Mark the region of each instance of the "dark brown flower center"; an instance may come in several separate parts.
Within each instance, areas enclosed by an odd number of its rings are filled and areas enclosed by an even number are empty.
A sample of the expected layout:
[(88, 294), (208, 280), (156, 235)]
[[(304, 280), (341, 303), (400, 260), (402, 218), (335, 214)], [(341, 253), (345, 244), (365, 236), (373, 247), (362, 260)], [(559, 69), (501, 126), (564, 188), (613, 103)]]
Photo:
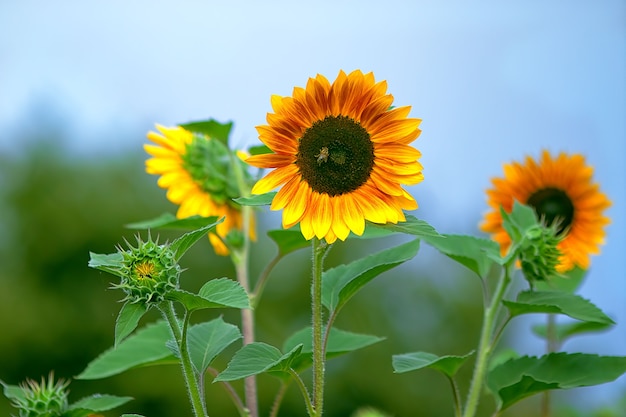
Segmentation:
[(534, 208), (539, 218), (544, 220), (548, 226), (553, 224), (556, 220), (558, 223), (557, 233), (561, 233), (569, 227), (573, 221), (574, 211), (574, 207), (572, 201), (564, 191), (554, 188), (545, 188), (537, 191), (530, 196), (527, 201), (528, 205)]
[(299, 142), (296, 164), (299, 168), (302, 177), (314, 191), (335, 196), (354, 191), (364, 184), (368, 180), (374, 164), (374, 148), (367, 130), (352, 118), (344, 116), (328, 116), (322, 120), (317, 121), (305, 131)]

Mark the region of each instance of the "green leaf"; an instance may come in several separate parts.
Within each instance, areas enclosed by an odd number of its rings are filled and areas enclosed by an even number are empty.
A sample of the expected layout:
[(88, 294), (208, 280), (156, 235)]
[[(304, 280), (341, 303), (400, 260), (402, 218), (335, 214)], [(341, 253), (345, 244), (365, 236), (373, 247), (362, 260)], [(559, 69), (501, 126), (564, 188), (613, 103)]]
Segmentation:
[(106, 411), (122, 405), (133, 399), (132, 397), (121, 397), (104, 394), (96, 394), (86, 397), (72, 404), (67, 408), (70, 410), (75, 410), (82, 409), (94, 412)]
[(534, 281), (534, 288), (539, 291), (561, 291), (573, 293), (580, 287), (586, 275), (587, 271), (576, 266), (575, 268), (565, 273), (563, 277), (556, 276), (544, 281)]
[[(555, 325), (554, 339), (559, 345), (563, 344), (566, 340), (576, 335), (588, 333), (600, 332), (605, 330), (612, 326), (612, 323), (604, 322), (574, 322), (570, 323), (560, 323)], [(546, 325), (536, 325), (532, 327), (532, 332), (544, 339), (548, 338)]]
[(535, 226), (539, 224), (538, 223), (535, 211), (530, 207), (522, 204), (515, 200), (511, 213), (507, 213), (501, 208), (501, 213), (503, 221), (503, 227), (514, 242), (520, 242), (522, 238), (526, 233), (526, 231)]
[[(326, 359), (330, 359), (371, 345), (380, 342), (386, 338), (371, 335), (359, 334), (338, 329), (333, 327), (330, 331), (326, 348)], [(293, 364), (293, 369), (304, 370), (312, 365), (312, 331), (310, 326), (304, 328), (290, 336), (284, 343), (283, 350), (286, 351), (293, 349), (295, 346), (302, 345), (301, 355), (297, 357)]]
[(179, 219), (174, 215), (170, 213), (165, 213), (153, 219), (132, 223), (126, 225), (126, 228), (147, 230), (148, 229), (159, 229), (182, 230), (195, 230), (207, 226), (216, 222), (218, 218), (217, 216), (204, 217), (196, 215), (185, 218)]
[(78, 375), (75, 379), (98, 379), (116, 375), (132, 368), (149, 365), (176, 362), (172, 353), (166, 346), (166, 342), (172, 337), (168, 324), (162, 320), (144, 327), (125, 339), (114, 348), (109, 349), (92, 361), (82, 373)]
[(268, 236), (278, 245), (279, 255), (284, 256), (299, 249), (312, 247), (310, 241), (306, 240), (299, 230), (293, 230), (289, 229), (285, 230), (279, 229), (281, 230), (272, 230), (267, 232)]
[(589, 301), (575, 294), (552, 291), (524, 291), (519, 294), (516, 301), (503, 300), (503, 304), (507, 307), (512, 317), (518, 316), (524, 314), (538, 313), (559, 314), (563, 314), (578, 320), (590, 322), (607, 323), (613, 324), (614, 322), (593, 304)]
[(175, 290), (171, 291), (167, 294), (166, 298), (170, 300), (179, 302), (184, 305), (188, 311), (213, 308), (250, 308), (249, 299), (248, 295), (239, 283), (228, 278), (221, 278), (211, 280), (204, 284), (197, 295), (183, 290)]
[(322, 302), (329, 310), (334, 311), (340, 309), (357, 291), (374, 278), (380, 274), (393, 268), (411, 259), (417, 254), (419, 247), (419, 240), (417, 239), (406, 243), (377, 253), (344, 265), (339, 266), (328, 270), (323, 273), (322, 282)]
[(248, 152), (252, 155), (257, 155), (273, 153), (273, 152), (268, 146), (264, 145), (256, 145), (258, 146), (253, 146), (248, 149)]
[(220, 278), (211, 280), (204, 284), (200, 290), (198, 295), (207, 300), (227, 307), (243, 309), (246, 308), (250, 308), (249, 299), (248, 295), (243, 287), (236, 281), (226, 278)]
[(121, 276), (120, 268), (123, 266), (123, 258), (122, 254), (118, 252), (111, 254), (97, 254), (90, 251), (90, 259), (88, 265), (89, 267), (103, 271), (117, 276)]
[(477, 274), (481, 278), (485, 278), (494, 264), (494, 260), (500, 260), (500, 249), (498, 244), (492, 240), (463, 235), (443, 235), (439, 237), (430, 237), (424, 240), (443, 254), (461, 264)]
[(488, 374), (487, 385), (496, 397), (499, 410), (505, 409), (524, 398), (542, 391), (554, 389), (568, 389), (580, 387), (597, 385), (613, 381), (626, 372), (626, 357), (615, 357), (576, 353), (572, 354), (562, 353), (553, 353), (539, 358), (526, 356), (510, 360), (492, 369)]
[(439, 356), (426, 352), (416, 352), (404, 354), (393, 355), (392, 360), (392, 365), (395, 373), (402, 373), (427, 368), (434, 369), (443, 373), (449, 377), (453, 377), (460, 368), (473, 353), (473, 351), (463, 356), (453, 356), (455, 355)]
[(16, 400), (25, 399), (24, 391), (18, 386), (6, 384), (4, 381), (0, 380), (0, 383), (3, 387), (3, 392), (6, 398), (10, 400)]
[(115, 338), (114, 345), (116, 346), (131, 333), (135, 330), (141, 318), (147, 311), (146, 304), (126, 302), (122, 307), (117, 318), (115, 328)]
[(269, 192), (267, 193), (258, 195), (254, 195), (249, 197), (239, 197), (232, 200), (243, 206), (263, 206), (272, 204), (273, 199), (277, 192)]
[(240, 379), (265, 372), (287, 372), (291, 367), (293, 361), (301, 353), (302, 345), (295, 346), (291, 351), (283, 354), (276, 348), (270, 345), (260, 342), (255, 342), (245, 346), (236, 353), (233, 357), (225, 370), (216, 377), (214, 381), (230, 381)]
[[(187, 250), (201, 238), (214, 229), (216, 226), (224, 221), (223, 216), (222, 218), (193, 231), (187, 233), (178, 238), (171, 243), (170, 248), (174, 253), (176, 261), (178, 260), (185, 254)], [(210, 217), (209, 219), (215, 219), (215, 217)]]
[(402, 233), (412, 235), (428, 241), (427, 238), (432, 237), (439, 237), (441, 236), (431, 225), (424, 221), (416, 218), (410, 215), (406, 215), (406, 221), (395, 224), (391, 223), (383, 224), (379, 224), (368, 222), (366, 222), (366, 228), (375, 228), (384, 230), (390, 233)]
[(194, 325), (189, 329), (187, 338), (191, 360), (196, 370), (199, 374), (203, 374), (218, 354), (220, 353), (234, 342), (242, 337), (238, 327), (234, 325), (224, 322), (221, 317), (210, 321)]
[(202, 134), (217, 140), (228, 146), (228, 139), (233, 125), (232, 121), (225, 123), (220, 123), (213, 119), (191, 122), (178, 125), (181, 127), (194, 133)]

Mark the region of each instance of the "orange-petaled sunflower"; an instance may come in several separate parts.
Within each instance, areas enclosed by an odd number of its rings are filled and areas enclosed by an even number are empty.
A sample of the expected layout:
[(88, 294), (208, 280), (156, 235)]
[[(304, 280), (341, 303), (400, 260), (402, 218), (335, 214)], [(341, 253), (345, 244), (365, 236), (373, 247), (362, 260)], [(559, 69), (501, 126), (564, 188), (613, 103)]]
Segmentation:
[(524, 164), (516, 162), (504, 165), (504, 178), (496, 178), (492, 180), (493, 188), (487, 191), (488, 203), (491, 207), (480, 227), (484, 231), (492, 234), (494, 240), (500, 243), (503, 254), (511, 244), (511, 239), (503, 228), (500, 207), (509, 213), (515, 200), (534, 208), (537, 215), (549, 225), (556, 221), (559, 233), (565, 233), (565, 238), (557, 245), (561, 253), (557, 272), (565, 272), (577, 266), (586, 270), (590, 264), (590, 254), (599, 254), (599, 246), (604, 243), (605, 232), (604, 228), (610, 221), (602, 212), (612, 204), (607, 197), (599, 189), (599, 185), (592, 181), (593, 167), (586, 165), (583, 155), (578, 154), (568, 155), (562, 152), (554, 159), (547, 150), (543, 152), (539, 162), (528, 156)]
[(420, 119), (408, 118), (410, 106), (390, 109), (394, 97), (386, 93), (387, 82), (376, 82), (372, 73), (364, 74), (358, 70), (347, 74), (341, 70), (332, 85), (322, 74), (309, 79), (306, 88), (295, 87), (291, 97), (272, 96), (271, 102), (274, 113), (267, 114), (268, 125), (257, 126), (260, 140), (275, 153), (251, 156), (245, 161), (257, 167), (275, 169), (256, 183), (252, 190), (252, 194), (262, 194), (281, 186), (271, 205), (272, 210), (283, 210), (282, 223), (284, 229), (299, 224), (305, 239), (319, 238), (331, 243), (338, 239), (345, 240), (351, 231), (359, 236), (363, 233), (366, 220), (378, 223), (405, 221), (403, 210), (417, 209), (417, 201), (401, 186), (416, 184), (423, 180), (422, 167), (417, 160), (422, 154), (410, 145), (420, 134)]
[[(177, 218), (184, 218), (196, 215), (207, 217), (212, 216), (225, 217), (224, 221), (216, 226), (216, 234), (209, 234), (210, 241), (216, 253), (220, 255), (229, 255), (229, 250), (224, 241), (232, 230), (242, 230), (243, 220), (240, 208), (230, 199), (240, 196), (231, 166), (232, 161), (228, 154), (229, 150), (222, 142), (200, 134), (196, 134), (179, 126), (169, 128), (157, 125), (159, 133), (150, 131), (146, 136), (156, 145), (144, 144), (145, 151), (153, 157), (146, 161), (146, 171), (150, 174), (161, 175), (157, 182), (159, 186), (167, 190), (167, 198), (179, 206), (176, 214)], [(250, 238), (256, 239), (254, 224), (250, 228)]]

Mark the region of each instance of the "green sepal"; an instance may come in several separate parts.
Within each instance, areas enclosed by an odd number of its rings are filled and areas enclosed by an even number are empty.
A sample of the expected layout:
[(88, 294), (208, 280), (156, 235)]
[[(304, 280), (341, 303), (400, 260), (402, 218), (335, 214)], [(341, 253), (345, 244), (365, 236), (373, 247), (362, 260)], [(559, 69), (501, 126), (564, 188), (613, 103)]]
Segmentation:
[(271, 230), (267, 232), (267, 235), (275, 242), (278, 247), (279, 253), (280, 256), (284, 256), (297, 250), (311, 247), (310, 241), (306, 240), (300, 231), (289, 229), (284, 230), (280, 229), (278, 230)]
[(238, 309), (250, 308), (249, 299), (248, 295), (239, 283), (228, 278), (221, 278), (208, 281), (200, 290), (198, 294), (179, 289), (168, 292), (166, 299), (181, 303), (189, 311), (214, 308), (240, 308)]
[(24, 390), (20, 387), (15, 385), (6, 384), (4, 381), (0, 380), (0, 383), (3, 387), (3, 392), (6, 398), (10, 400), (21, 400), (26, 398), (24, 394)]
[(126, 302), (122, 307), (117, 317), (115, 328), (114, 346), (116, 346), (131, 333), (135, 330), (140, 320), (148, 310), (146, 304), (142, 303), (134, 303)]
[[(361, 334), (341, 330), (333, 327), (331, 328), (326, 346), (326, 360), (357, 350), (364, 348), (384, 340), (386, 338), (371, 335)], [(284, 343), (283, 350), (288, 351), (299, 345), (302, 345), (302, 350), (300, 355), (293, 361), (293, 368), (299, 371), (309, 368), (312, 364), (312, 331), (310, 326), (298, 331), (289, 337)]]
[(528, 230), (534, 226), (538, 225), (538, 223), (535, 212), (531, 207), (522, 204), (515, 200), (511, 213), (507, 213), (504, 209), (500, 209), (503, 221), (502, 225), (514, 242), (520, 242)]
[(427, 368), (433, 369), (441, 372), (449, 377), (453, 377), (461, 367), (474, 352), (473, 351), (463, 356), (450, 355), (440, 356), (424, 351), (394, 355), (392, 357), (392, 365), (395, 373), (402, 373)]
[(110, 254), (100, 254), (89, 252), (90, 258), (88, 265), (89, 267), (103, 271), (119, 277), (123, 277), (122, 268), (124, 264), (124, 259), (122, 253), (118, 252)]
[(226, 123), (220, 123), (213, 119), (208, 119), (208, 120), (189, 122), (184, 124), (180, 124), (179, 126), (194, 133), (205, 135), (213, 139), (216, 139), (228, 147), (228, 140), (233, 124), (232, 120)]
[(503, 304), (507, 307), (512, 317), (518, 316), (524, 314), (540, 313), (555, 314), (562, 314), (581, 321), (614, 324), (613, 320), (608, 317), (597, 307), (589, 301), (575, 294), (553, 291), (525, 291), (519, 293), (516, 301), (503, 300)]
[(302, 345), (298, 345), (283, 355), (277, 348), (262, 342), (254, 342), (243, 347), (233, 356), (226, 369), (215, 378), (213, 382), (238, 380), (246, 377), (259, 374), (264, 372), (275, 373), (280, 377), (284, 375), (292, 366), (293, 361), (300, 355), (302, 349)]
[(354, 294), (366, 284), (379, 275), (413, 258), (418, 252), (420, 242), (418, 238), (414, 240), (397, 246), (337, 267), (324, 271), (322, 278), (322, 301), (324, 306), (331, 311), (336, 311), (343, 307)]
[(267, 193), (258, 195), (254, 195), (247, 197), (241, 197), (233, 199), (233, 201), (243, 206), (264, 206), (272, 204), (273, 199), (277, 192), (269, 192)]
[(552, 353), (541, 357), (532, 357), (526, 356), (510, 360), (495, 367), (488, 373), (487, 386), (495, 396), (498, 404), (498, 410), (504, 410), (519, 401), (538, 392), (555, 389), (568, 389), (580, 387), (597, 385), (613, 381), (626, 372), (626, 357), (620, 357), (602, 356), (578, 353), (571, 354), (565, 353)]
[(171, 351), (165, 343), (172, 338), (169, 326), (166, 321), (158, 321), (142, 328), (123, 340), (114, 348), (108, 349), (88, 364), (85, 370), (75, 378), (87, 380), (104, 378), (119, 374), (132, 368), (143, 366), (168, 363), (178, 363)]

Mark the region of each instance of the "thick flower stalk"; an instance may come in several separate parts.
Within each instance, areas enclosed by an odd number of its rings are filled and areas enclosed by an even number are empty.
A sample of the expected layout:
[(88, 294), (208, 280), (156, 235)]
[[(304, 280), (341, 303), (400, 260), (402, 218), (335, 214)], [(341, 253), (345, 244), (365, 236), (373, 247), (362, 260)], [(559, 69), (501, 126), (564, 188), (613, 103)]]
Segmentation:
[(260, 139), (273, 153), (252, 156), (245, 161), (259, 168), (274, 168), (252, 188), (252, 194), (263, 194), (281, 186), (272, 203), (271, 210), (283, 210), (282, 221), (283, 228), (289, 228), (299, 223), (303, 236), (307, 239), (317, 238), (332, 243), (337, 239), (345, 240), (351, 232), (361, 236), (366, 220), (378, 223), (405, 221), (403, 210), (417, 209), (417, 202), (402, 186), (420, 183), (423, 179), (421, 164), (417, 160), (422, 154), (410, 145), (420, 134), (420, 119), (408, 118), (410, 106), (391, 109), (393, 96), (386, 93), (387, 85), (385, 81), (375, 82), (373, 73), (364, 74), (358, 70), (347, 74), (341, 71), (332, 85), (322, 74), (310, 79), (305, 88), (295, 87), (291, 97), (272, 96), (271, 102), (274, 112), (267, 115), (267, 125), (257, 127)]
[[(150, 174), (160, 175), (158, 186), (167, 189), (167, 198), (179, 207), (176, 214), (177, 218), (185, 218), (195, 215), (206, 217), (213, 216), (224, 217), (224, 221), (218, 225), (214, 233), (208, 235), (216, 254), (229, 255), (229, 244), (236, 245), (241, 242), (241, 231), (243, 227), (243, 219), (240, 206), (231, 200), (241, 196), (240, 185), (237, 181), (236, 169), (246, 173), (241, 167), (233, 167), (233, 163), (242, 164), (240, 159), (231, 157), (232, 151), (221, 141), (199, 133), (192, 132), (179, 126), (169, 128), (157, 125), (158, 132), (149, 132), (147, 136), (154, 144), (145, 144), (144, 149), (153, 157), (146, 161), (146, 171)], [(249, 238), (256, 239), (254, 224), (248, 230)]]
[(555, 225), (558, 233), (564, 237), (557, 246), (560, 253), (557, 271), (562, 273), (572, 269), (576, 266), (586, 270), (590, 264), (590, 255), (599, 253), (599, 246), (604, 243), (605, 227), (610, 221), (603, 213), (611, 204), (607, 196), (599, 190), (599, 185), (592, 180), (593, 168), (585, 163), (584, 157), (580, 154), (568, 155), (562, 152), (553, 158), (548, 151), (544, 151), (539, 162), (528, 156), (523, 164), (516, 162), (504, 165), (504, 177), (492, 179), (493, 188), (487, 191), (490, 210), (485, 217), (480, 229), (491, 234), (494, 240), (499, 243), (504, 254), (511, 244), (511, 239), (502, 225), (501, 207), (509, 214), (515, 201), (533, 207), (538, 217), (548, 226)]

